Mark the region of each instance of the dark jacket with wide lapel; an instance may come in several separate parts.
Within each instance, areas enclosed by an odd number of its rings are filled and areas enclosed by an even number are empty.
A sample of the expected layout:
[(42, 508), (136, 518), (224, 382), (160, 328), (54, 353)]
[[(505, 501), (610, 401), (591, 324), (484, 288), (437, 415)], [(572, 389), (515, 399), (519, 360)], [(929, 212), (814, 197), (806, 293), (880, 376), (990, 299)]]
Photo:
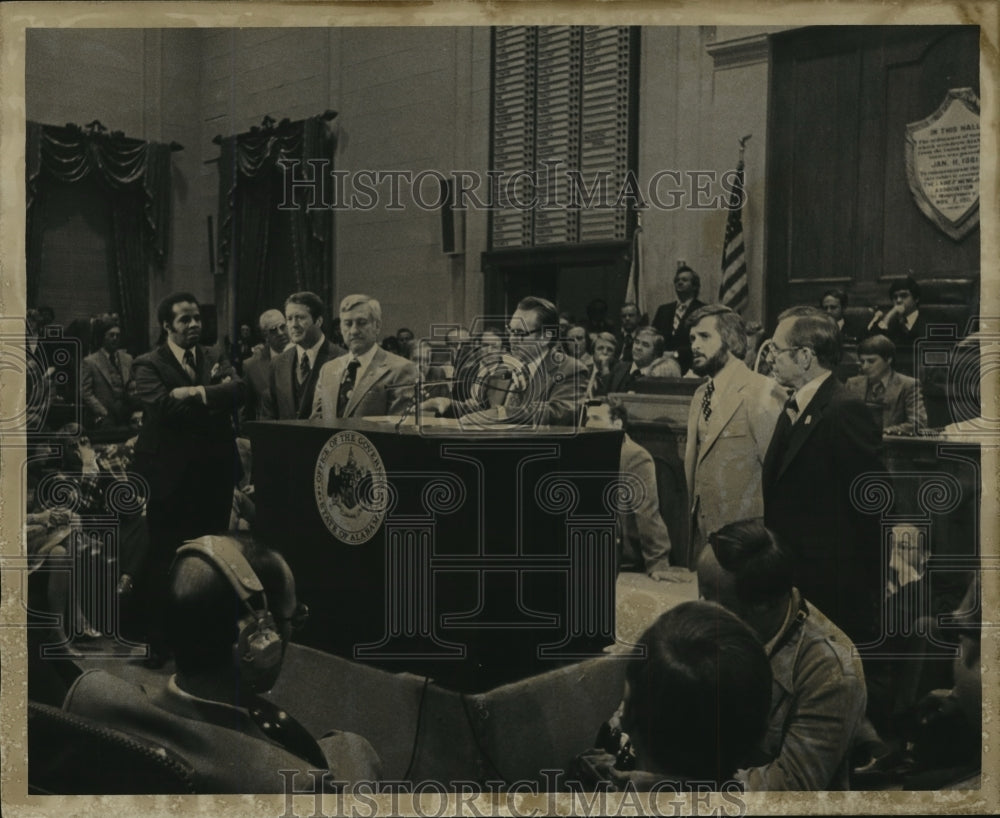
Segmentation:
[(128, 420), (128, 395), (129, 385), (132, 378), (132, 357), (122, 349), (117, 352), (121, 385), (116, 385), (116, 374), (109, 358), (101, 349), (82, 360), (81, 397), (84, 403), (93, 418), (111, 415), (114, 422), (123, 423)]
[(294, 380), (297, 376), (296, 370), (297, 360), (297, 349), (294, 345), (273, 359), (271, 370), (270, 394), (265, 396), (264, 418), (285, 420), (296, 419), (308, 419), (311, 414), (319, 373), (325, 363), (344, 354), (344, 349), (328, 340), (317, 352), (316, 360), (307, 379), (301, 387), (299, 400), (296, 405)]
[(793, 425), (782, 411), (763, 463), (764, 522), (797, 558), (796, 583), (805, 597), (821, 609), (856, 641), (864, 641), (878, 624), (877, 605), (881, 597), (882, 558), (880, 515), (859, 510), (861, 495), (851, 486), (859, 476), (884, 472), (881, 451), (881, 431), (864, 402), (852, 397), (832, 373), (821, 385), (807, 406), (803, 407)]
[(633, 362), (619, 361), (612, 368), (606, 380), (606, 388), (602, 394), (607, 394), (615, 392), (626, 392), (633, 387), (636, 379), (636, 375), (632, 373)]
[[(165, 343), (134, 360), (133, 369), (137, 397), (144, 409), (143, 423), (135, 447), (137, 468), (149, 482), (151, 503), (187, 493), (191, 504), (200, 505), (207, 486), (219, 483), (218, 496), (224, 496), (227, 484), (230, 502), (232, 487), (239, 470), (232, 417), (245, 398), (246, 385), (213, 348), (196, 347), (196, 378), (192, 381)], [(180, 400), (169, 395), (175, 387), (204, 386), (207, 403), (203, 403), (200, 398)], [(212, 512), (223, 513), (213, 505)], [(190, 516), (197, 516), (193, 508)]]
[(652, 324), (665, 338), (665, 350), (675, 351), (689, 345), (689, 331), (688, 320), (695, 311), (705, 304), (695, 297), (691, 302), (679, 326), (675, 332), (673, 324), (678, 302), (674, 301), (660, 306), (655, 314)]

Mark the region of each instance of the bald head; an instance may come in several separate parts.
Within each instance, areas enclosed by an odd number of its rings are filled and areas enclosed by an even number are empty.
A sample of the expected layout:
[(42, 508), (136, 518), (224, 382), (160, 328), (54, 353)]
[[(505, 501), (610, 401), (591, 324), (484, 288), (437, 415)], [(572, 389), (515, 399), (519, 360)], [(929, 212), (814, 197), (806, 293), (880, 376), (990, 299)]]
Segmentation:
[(259, 326), (262, 334), (271, 350), (278, 354), (284, 350), (288, 343), (288, 337), (285, 316), (279, 309), (270, 309), (261, 314), (259, 321)]

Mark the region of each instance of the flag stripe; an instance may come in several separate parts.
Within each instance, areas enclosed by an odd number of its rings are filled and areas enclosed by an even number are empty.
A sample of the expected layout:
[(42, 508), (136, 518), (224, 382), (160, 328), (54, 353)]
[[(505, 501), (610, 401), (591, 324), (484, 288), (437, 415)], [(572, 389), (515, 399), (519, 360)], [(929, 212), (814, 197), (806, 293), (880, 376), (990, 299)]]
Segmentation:
[(722, 257), (722, 280), (719, 291), (719, 302), (738, 311), (747, 305), (749, 292), (744, 242), (743, 238), (742, 217), (743, 187), (744, 179), (743, 166), (741, 161), (737, 169), (737, 176), (729, 203), (729, 213), (727, 219)]
[(641, 277), (641, 268), (642, 264), (641, 253), (641, 240), (642, 226), (637, 226), (633, 234), (631, 265), (625, 298), (625, 303), (631, 302), (636, 304), (640, 317), (646, 312)]

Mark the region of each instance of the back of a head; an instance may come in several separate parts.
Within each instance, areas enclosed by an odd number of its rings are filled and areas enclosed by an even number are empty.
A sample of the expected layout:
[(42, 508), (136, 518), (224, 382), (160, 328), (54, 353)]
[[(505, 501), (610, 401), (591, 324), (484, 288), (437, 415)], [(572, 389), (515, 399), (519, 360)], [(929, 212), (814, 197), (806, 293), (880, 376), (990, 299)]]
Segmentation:
[(663, 614), (641, 637), (638, 644), (646, 649), (647, 659), (631, 661), (626, 672), (629, 688), (622, 728), (630, 735), (639, 754), (640, 768), (685, 780), (712, 781), (718, 785), (727, 780), (745, 763), (763, 736), (769, 716), (772, 678), (770, 666), (762, 645), (747, 625), (726, 609), (714, 603), (695, 601), (683, 603)]
[[(208, 558), (197, 552), (178, 555), (170, 571), (167, 604), (167, 641), (174, 654), (178, 672), (182, 674), (237, 674), (238, 670), (232, 654), (240, 620), (247, 615), (247, 609), (230, 582)], [(290, 572), (281, 555), (256, 543), (248, 534), (232, 533), (225, 536), (245, 558), (261, 582), (269, 611), (276, 611), (292, 588), (288, 588)]]
[(819, 364), (828, 369), (833, 369), (839, 364), (841, 355), (841, 344), (839, 327), (832, 317), (817, 307), (798, 305), (785, 310), (777, 316), (779, 324), (786, 320), (794, 320), (788, 335), (788, 344), (797, 347), (807, 347), (812, 349)]
[(776, 604), (783, 604), (793, 587), (793, 562), (791, 557), (759, 517), (729, 523), (709, 535), (709, 544), (721, 568), (733, 575), (735, 592), (742, 609), (768, 608)]

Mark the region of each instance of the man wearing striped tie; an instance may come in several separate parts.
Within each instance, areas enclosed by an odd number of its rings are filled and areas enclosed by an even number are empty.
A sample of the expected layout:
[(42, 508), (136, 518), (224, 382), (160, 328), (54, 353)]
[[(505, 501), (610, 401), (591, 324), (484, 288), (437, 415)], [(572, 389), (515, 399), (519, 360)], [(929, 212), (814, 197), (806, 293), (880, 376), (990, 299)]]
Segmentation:
[(762, 467), (786, 394), (775, 381), (748, 369), (743, 360), (747, 346), (746, 328), (741, 315), (722, 305), (708, 305), (691, 314), (692, 371), (709, 378), (695, 391), (689, 413), (685, 465), (692, 521), (692, 566), (710, 534), (730, 522), (763, 515)]

